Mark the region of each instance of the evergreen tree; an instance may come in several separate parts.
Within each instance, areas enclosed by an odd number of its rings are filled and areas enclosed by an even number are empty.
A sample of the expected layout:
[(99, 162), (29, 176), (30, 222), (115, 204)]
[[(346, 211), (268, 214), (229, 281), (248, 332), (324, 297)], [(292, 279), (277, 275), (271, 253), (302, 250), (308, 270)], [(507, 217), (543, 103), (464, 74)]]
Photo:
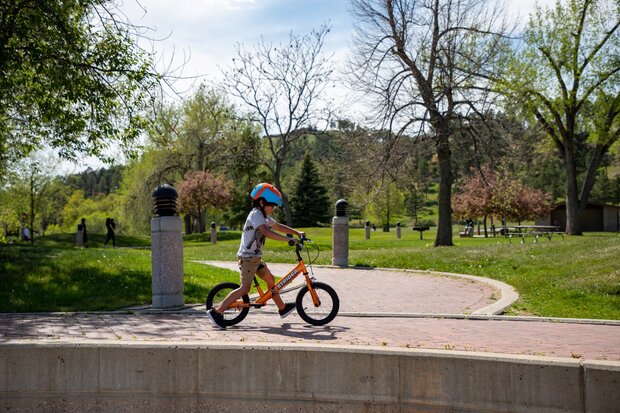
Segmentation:
[(318, 170), (310, 155), (306, 154), (299, 177), (295, 183), (291, 201), (292, 214), (294, 227), (306, 227), (317, 226), (329, 222), (330, 218), (330, 207), (329, 200), (326, 189), (321, 182)]

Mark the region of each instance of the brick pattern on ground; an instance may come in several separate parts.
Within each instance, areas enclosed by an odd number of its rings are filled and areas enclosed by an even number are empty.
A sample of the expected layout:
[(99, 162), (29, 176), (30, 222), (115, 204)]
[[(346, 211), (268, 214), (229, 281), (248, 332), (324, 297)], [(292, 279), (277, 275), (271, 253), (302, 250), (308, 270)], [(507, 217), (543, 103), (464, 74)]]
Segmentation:
[(282, 321), (276, 313), (262, 313), (258, 310), (250, 313), (242, 323), (223, 331), (213, 328), (206, 316), (194, 314), (94, 314), (0, 314), (0, 341), (26, 340), (30, 341), (45, 340), (79, 341), (86, 340), (118, 341), (125, 340), (140, 342), (156, 341), (160, 342), (181, 340), (191, 342), (286, 343), (336, 345), (381, 346), (404, 348), (453, 350), (620, 361), (620, 326), (611, 325), (521, 321), (487, 320), (465, 320), (428, 318), (338, 317), (327, 326), (317, 327), (307, 325), (295, 314)]
[[(103, 342), (125, 340), (140, 342), (157, 341), (275, 343), (375, 346), (403, 348), (453, 350), (620, 361), (620, 323), (598, 324), (541, 321), (525, 321), (507, 318), (495, 320), (411, 317), (410, 314), (431, 313), (464, 315), (480, 309), (496, 301), (498, 292), (487, 284), (465, 279), (416, 273), (374, 270), (315, 268), (317, 278), (333, 286), (338, 292), (341, 302), (341, 314), (329, 325), (321, 327), (308, 326), (295, 314), (284, 320), (277, 315), (273, 303), (262, 309), (253, 309), (242, 323), (225, 331), (214, 329), (204, 313), (204, 304), (182, 312), (148, 313), (138, 311), (134, 313), (0, 314), (0, 341), (5, 343), (17, 340), (37, 341), (42, 340), (75, 341), (99, 340)], [(290, 266), (274, 264), (270, 268), (277, 275), (282, 275)], [(285, 301), (294, 301), (296, 291), (291, 291), (284, 296)], [(235, 269), (236, 263), (224, 263), (220, 265)], [(379, 317), (383, 314), (393, 314), (389, 317)]]

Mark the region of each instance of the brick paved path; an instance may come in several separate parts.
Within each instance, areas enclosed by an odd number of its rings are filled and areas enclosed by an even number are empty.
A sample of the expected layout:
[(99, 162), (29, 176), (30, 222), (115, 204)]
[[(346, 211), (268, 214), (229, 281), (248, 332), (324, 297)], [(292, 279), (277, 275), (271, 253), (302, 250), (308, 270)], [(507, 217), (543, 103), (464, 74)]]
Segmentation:
[[(434, 275), (421, 272), (411, 272), (369, 269), (344, 269), (329, 267), (314, 267), (314, 274), (318, 281), (325, 282), (333, 287), (338, 293), (341, 303), (340, 311), (346, 313), (380, 313), (403, 314), (438, 313), (449, 314), (470, 314), (491, 304), (500, 296), (499, 292), (488, 284), (463, 278)], [(282, 276), (292, 269), (292, 265), (280, 264), (267, 264), (274, 275)], [(238, 271), (237, 264), (232, 262), (203, 261), (209, 264)], [(297, 290), (283, 295), (285, 300), (294, 302)], [(303, 285), (304, 279), (300, 276), (293, 282), (297, 285)]]
[[(497, 291), (487, 285), (466, 279), (373, 270), (330, 270), (321, 268), (316, 274), (319, 279), (332, 285), (338, 292), (342, 302), (341, 314), (328, 326), (314, 327), (306, 324), (295, 314), (282, 321), (277, 315), (273, 304), (261, 310), (252, 310), (242, 323), (225, 331), (214, 329), (204, 314), (204, 305), (192, 306), (181, 312), (159, 312), (137, 311), (133, 313), (21, 314), (0, 314), (0, 342), (27, 341), (79, 341), (94, 340), (104, 342), (132, 341), (137, 342), (161, 341), (212, 342), (253, 342), (375, 346), (469, 351), (595, 359), (620, 360), (620, 322), (605, 322), (547, 321), (533, 318), (489, 317), (483, 316), (467, 319), (464, 315), (483, 308), (497, 298)], [(444, 316), (423, 315), (419, 313), (436, 313)], [(275, 264), (271, 270), (279, 273)]]
[(145, 342), (153, 341), (222, 342), (249, 343), (253, 342), (375, 346), (488, 352), (510, 354), (539, 355), (570, 358), (601, 359), (620, 361), (620, 325), (578, 324), (537, 321), (473, 320), (428, 318), (362, 317), (340, 316), (327, 326), (315, 327), (307, 325), (296, 314), (282, 320), (274, 313), (251, 313), (242, 323), (225, 331), (214, 329), (204, 314), (113, 314), (109, 313), (28, 315), (0, 315), (0, 342), (19, 340), (37, 341), (41, 340), (70, 341), (99, 340), (103, 342), (118, 342), (122, 341)]

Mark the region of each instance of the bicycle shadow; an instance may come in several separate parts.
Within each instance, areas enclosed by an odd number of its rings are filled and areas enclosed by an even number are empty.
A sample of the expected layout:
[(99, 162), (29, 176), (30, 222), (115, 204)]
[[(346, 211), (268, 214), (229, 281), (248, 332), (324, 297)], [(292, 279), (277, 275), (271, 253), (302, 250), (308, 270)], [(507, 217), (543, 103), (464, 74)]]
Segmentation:
[(285, 323), (278, 327), (272, 326), (253, 327), (247, 326), (239, 326), (237, 329), (245, 331), (252, 331), (267, 334), (284, 336), (290, 338), (309, 340), (329, 341), (339, 339), (338, 334), (343, 333), (351, 329), (347, 327), (334, 325), (318, 326), (313, 326), (302, 323)]

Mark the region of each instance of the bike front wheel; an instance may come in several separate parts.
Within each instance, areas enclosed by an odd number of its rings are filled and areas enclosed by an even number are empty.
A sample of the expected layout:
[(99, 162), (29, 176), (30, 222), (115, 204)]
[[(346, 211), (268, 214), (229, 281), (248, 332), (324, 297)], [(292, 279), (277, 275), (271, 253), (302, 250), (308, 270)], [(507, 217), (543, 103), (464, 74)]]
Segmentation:
[(336, 316), (339, 310), (339, 298), (335, 290), (331, 286), (319, 282), (315, 282), (311, 284), (319, 299), (319, 305), (315, 307), (311, 293), (307, 285), (302, 288), (297, 295), (296, 304), (296, 308), (299, 315), (303, 320), (312, 325), (319, 326), (324, 325), (332, 321)]
[[(239, 284), (229, 282), (221, 283), (215, 286), (209, 293), (206, 299), (206, 307), (207, 311), (214, 307), (218, 307), (223, 300), (227, 297), (230, 292), (239, 288)], [(249, 311), (249, 307), (233, 307), (225, 310), (223, 314), (224, 322), (225, 326), (231, 326), (240, 323), (247, 315)], [(241, 297), (244, 303), (249, 303), (250, 301), (249, 296), (246, 294)]]

